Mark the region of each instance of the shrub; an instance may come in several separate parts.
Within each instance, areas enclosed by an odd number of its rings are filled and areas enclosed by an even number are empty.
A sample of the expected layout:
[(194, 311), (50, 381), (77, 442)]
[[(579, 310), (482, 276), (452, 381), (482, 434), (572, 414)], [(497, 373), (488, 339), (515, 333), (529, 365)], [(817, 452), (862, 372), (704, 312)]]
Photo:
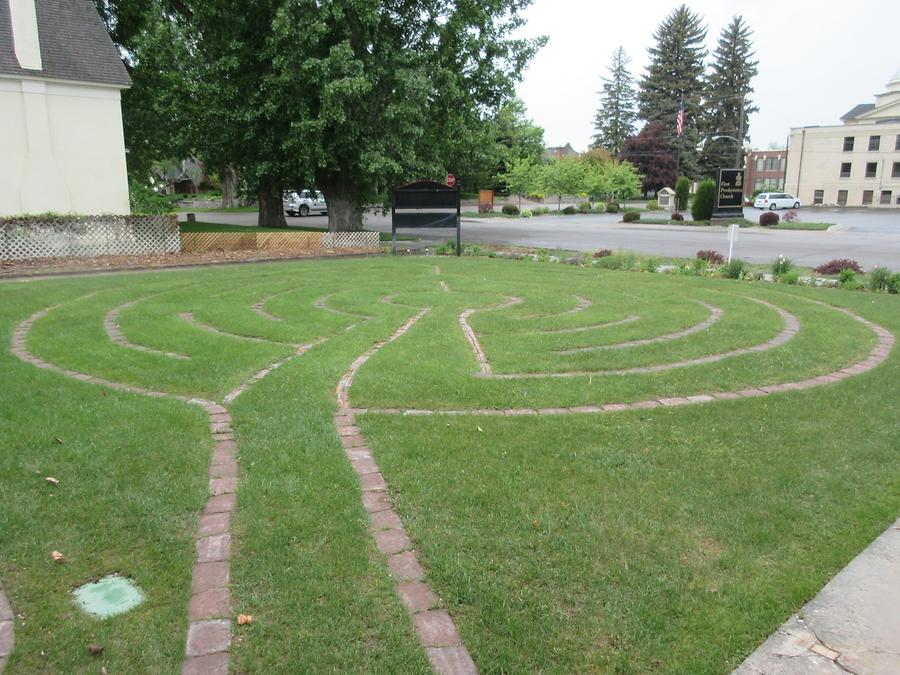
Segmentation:
[(724, 256), (720, 253), (714, 250), (698, 250), (695, 258), (705, 260), (710, 264), (715, 265), (722, 265), (725, 261)]
[(601, 249), (593, 253), (593, 258), (598, 258), (607, 257), (612, 255), (612, 251), (609, 249)]
[(839, 274), (839, 281), (842, 287), (847, 287), (849, 286), (853, 287), (858, 286), (856, 282), (856, 272), (850, 268), (846, 268), (841, 270)]
[(785, 275), (793, 268), (793, 264), (791, 260), (786, 258), (782, 255), (779, 255), (772, 265), (772, 271), (775, 276), (778, 277)]
[(593, 261), (593, 264), (604, 269), (617, 270), (629, 270), (634, 268), (637, 262), (637, 258), (632, 254), (617, 254), (600, 258)]
[(691, 212), (694, 220), (699, 221), (710, 220), (712, 216), (715, 199), (716, 185), (713, 180), (708, 179), (703, 181), (699, 184), (691, 206)]
[(599, 203), (594, 206), (591, 210), (592, 215), (593, 214), (598, 214), (605, 213), (606, 211), (606, 205), (601, 203)]
[(512, 216), (515, 215), (519, 215), (520, 211), (517, 205), (508, 203), (504, 204), (501, 210), (503, 214)]
[(527, 209), (522, 209), (520, 216), (523, 218), (528, 218), (532, 217), (533, 213), (531, 210)]
[(562, 210), (562, 213), (566, 215), (573, 215), (577, 213), (577, 209), (573, 206), (569, 205)]
[(736, 279), (741, 279), (745, 275), (747, 266), (743, 260), (737, 259), (733, 259), (732, 261), (720, 267), (719, 271), (725, 278)]
[(892, 275), (887, 291), (892, 294), (900, 294), (900, 273), (896, 273)]
[(649, 258), (644, 261), (642, 266), (644, 271), (652, 273), (656, 273), (658, 269), (659, 265), (659, 261), (654, 258)]
[(618, 203), (614, 201), (611, 201), (606, 203), (606, 213), (619, 213), (619, 207)]
[(590, 202), (582, 202), (577, 205), (577, 209), (579, 213), (583, 213), (583, 214), (591, 212), (591, 206)]
[(684, 217), (681, 213), (677, 212), (674, 212), (671, 216), (670, 220), (675, 221), (684, 221)]
[(493, 206), (488, 203), (479, 203), (478, 208), (478, 213), (488, 213), (493, 212)]
[(785, 213), (783, 218), (784, 222), (799, 222), (799, 217), (796, 211), (790, 210)]
[(539, 206), (532, 209), (532, 214), (535, 216), (543, 215), (549, 213), (550, 209), (547, 207)]
[(780, 278), (782, 282), (791, 285), (798, 285), (800, 282), (800, 273), (796, 270), (791, 270), (782, 275)]
[(690, 189), (690, 182), (688, 178), (683, 175), (676, 180), (675, 192), (676, 208), (680, 210), (687, 209)]
[(649, 200), (646, 206), (646, 210), (651, 211), (657, 211), (661, 210), (657, 200)]
[(623, 222), (634, 222), (640, 220), (640, 212), (636, 210), (626, 210), (623, 215)]
[(851, 270), (857, 273), (861, 273), (862, 269), (856, 261), (848, 259), (834, 259), (815, 268), (816, 273), (820, 274), (831, 275), (838, 274), (845, 270)]
[(455, 241), (451, 240), (450, 239), (436, 248), (436, 255), (455, 255), (456, 250), (456, 246)]
[(173, 203), (166, 197), (156, 193), (148, 184), (133, 179), (129, 181), (129, 195), (130, 207), (132, 214), (153, 215), (158, 215), (172, 212), (174, 209)]
[(892, 277), (893, 276), (890, 270), (884, 267), (876, 267), (868, 273), (868, 289), (874, 291), (887, 291), (891, 285)]
[(760, 215), (759, 220), (759, 226), (770, 226), (777, 225), (780, 219), (778, 215), (771, 211), (767, 211)]

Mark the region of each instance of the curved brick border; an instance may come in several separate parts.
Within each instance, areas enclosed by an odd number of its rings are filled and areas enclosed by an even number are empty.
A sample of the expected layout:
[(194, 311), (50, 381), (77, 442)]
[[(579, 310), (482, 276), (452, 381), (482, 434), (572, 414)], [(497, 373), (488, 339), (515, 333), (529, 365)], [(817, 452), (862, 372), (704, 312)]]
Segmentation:
[[(231, 415), (224, 406), (208, 400), (152, 390), (99, 378), (51, 364), (27, 351), (27, 336), (35, 322), (62, 305), (55, 305), (34, 313), (16, 327), (11, 342), (11, 352), (25, 362), (77, 380), (105, 386), (114, 389), (156, 398), (167, 397), (203, 407), (209, 416), (210, 432), (215, 444), (209, 471), (208, 498), (195, 537), (196, 557), (192, 572), (192, 594), (188, 609), (189, 621), (182, 675), (205, 675), (228, 672), (231, 634), (230, 550), (231, 546), (230, 519), (236, 505), (236, 493), (238, 484), (237, 445), (234, 439)], [(0, 588), (0, 671), (4, 667), (13, 644), (13, 617), (8, 603)], [(268, 366), (231, 392), (226, 398), (232, 400), (288, 360), (301, 355), (327, 338), (323, 338), (300, 346), (295, 353)], [(116, 308), (120, 310), (139, 301), (135, 301)], [(105, 323), (111, 321), (108, 313)], [(114, 310), (112, 322), (117, 315)], [(211, 327), (213, 332), (222, 333)]]
[(3, 591), (2, 585), (0, 588), (0, 674), (4, 671), (6, 664), (14, 646), (14, 615), (9, 602)]
[(722, 309), (708, 303), (697, 301), (709, 311), (709, 316), (704, 320), (694, 325), (682, 330), (649, 338), (610, 344), (590, 346), (563, 350), (555, 350), (554, 353), (561, 355), (569, 355), (578, 353), (631, 348), (676, 340), (708, 329), (721, 320), (724, 313)]
[(426, 650), (430, 663), (437, 673), (449, 675), (474, 675), (478, 671), (461, 638), (454, 621), (428, 583), (412, 542), (406, 533), (399, 515), (393, 508), (387, 484), (361, 434), (353, 414), (349, 409), (349, 392), (357, 372), (378, 350), (402, 336), (430, 310), (422, 309), (387, 339), (379, 342), (352, 363), (349, 370), (341, 379), (337, 388), (338, 410), (334, 417), (334, 423), (349, 461), (360, 482), (362, 493), (362, 503), (370, 518), (370, 531), (380, 552), (386, 556), (390, 572), (396, 583), (396, 592), (409, 613), (420, 642)]
[(474, 331), (468, 322), (469, 317), (473, 314), (480, 311), (497, 311), (511, 307), (522, 303), (523, 299), (513, 295), (507, 302), (485, 308), (473, 308), (464, 310), (459, 317), (459, 322), (464, 334), (472, 347), (479, 366), (480, 374), (485, 375), (490, 375), (493, 373), (492, 368)]
[(198, 321), (194, 316), (192, 312), (183, 312), (178, 314), (181, 319), (190, 325), (210, 333), (235, 339), (257, 343), (272, 344), (299, 347), (301, 346), (294, 343), (280, 342), (259, 337), (242, 335), (223, 331), (211, 325)]
[[(601, 377), (606, 376), (663, 372), (675, 369), (716, 362), (732, 357), (762, 352), (785, 344), (794, 337), (799, 330), (800, 324), (796, 317), (785, 310), (765, 301), (753, 298), (748, 299), (766, 306), (779, 313), (784, 323), (784, 328), (779, 334), (766, 342), (753, 346), (666, 364), (597, 371), (577, 371), (542, 373), (498, 373), (480, 371), (476, 376), (503, 380), (549, 378), (567, 378), (585, 376)], [(666, 335), (660, 338), (669, 339)], [(478, 351), (475, 359), (479, 358)]]
[(566, 328), (543, 329), (535, 332), (542, 334), (563, 334), (585, 332), (597, 329), (613, 327), (638, 321), (642, 318), (637, 315), (631, 315), (622, 319), (609, 322), (605, 322), (596, 324)]
[(297, 287), (278, 292), (268, 296), (250, 306), (251, 311), (268, 320), (278, 322), (282, 322), (284, 318), (271, 314), (265, 310), (265, 306), (267, 303), (275, 298), (276, 298), (296, 291), (303, 287)]
[(878, 341), (866, 358), (855, 364), (824, 375), (797, 381), (727, 392), (712, 392), (683, 397), (651, 399), (632, 403), (614, 403), (571, 407), (502, 409), (484, 408), (462, 409), (446, 409), (350, 408), (347, 414), (375, 413), (413, 415), (467, 415), (500, 416), (583, 414), (591, 414), (646, 409), (660, 407), (670, 407), (724, 400), (758, 397), (788, 391), (804, 390), (838, 382), (849, 377), (865, 373), (875, 368), (886, 360), (896, 341), (894, 335), (883, 327), (843, 308), (828, 306), (834, 310), (843, 313), (871, 329), (877, 335)]
[(142, 345), (131, 343), (122, 332), (118, 324), (118, 319), (121, 312), (134, 306), (149, 298), (142, 298), (118, 306), (109, 311), (106, 315), (104, 321), (104, 328), (109, 339), (114, 343), (129, 349), (164, 356), (175, 359), (182, 360), (188, 360), (192, 357), (178, 353), (159, 350)]

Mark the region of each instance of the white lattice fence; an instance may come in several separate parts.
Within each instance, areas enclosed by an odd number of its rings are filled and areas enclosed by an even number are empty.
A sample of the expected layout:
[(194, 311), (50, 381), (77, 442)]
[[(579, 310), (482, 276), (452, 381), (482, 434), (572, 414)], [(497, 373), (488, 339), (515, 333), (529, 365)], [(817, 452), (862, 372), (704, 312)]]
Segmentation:
[(327, 232), (322, 234), (322, 247), (325, 249), (379, 249), (380, 245), (379, 232)]
[(89, 257), (109, 255), (133, 255), (175, 253), (180, 251), (179, 229), (176, 215), (171, 214), (152, 216), (117, 216), (113, 215), (93, 216), (30, 216), (18, 218), (8, 218), (0, 220), (0, 260), (16, 260), (53, 257)]

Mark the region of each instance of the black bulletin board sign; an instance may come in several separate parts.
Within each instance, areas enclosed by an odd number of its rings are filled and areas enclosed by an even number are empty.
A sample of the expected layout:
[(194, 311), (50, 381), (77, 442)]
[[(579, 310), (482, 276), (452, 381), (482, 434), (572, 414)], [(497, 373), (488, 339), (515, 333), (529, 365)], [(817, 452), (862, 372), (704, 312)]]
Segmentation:
[(716, 184), (716, 198), (713, 218), (743, 218), (744, 173), (744, 169), (719, 169)]
[(456, 228), (456, 254), (461, 256), (460, 227), (460, 197), (458, 185), (452, 186), (434, 181), (417, 181), (393, 189), (391, 195), (392, 217), (392, 253), (396, 254), (396, 233), (398, 228)]

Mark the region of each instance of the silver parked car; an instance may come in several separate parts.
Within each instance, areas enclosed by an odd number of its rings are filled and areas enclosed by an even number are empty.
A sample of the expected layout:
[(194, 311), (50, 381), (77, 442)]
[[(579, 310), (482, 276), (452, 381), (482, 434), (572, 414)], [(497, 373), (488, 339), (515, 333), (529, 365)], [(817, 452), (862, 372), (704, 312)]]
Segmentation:
[(291, 216), (306, 216), (312, 213), (327, 213), (327, 204), (323, 194), (317, 190), (303, 190), (298, 192), (291, 190), (285, 192), (283, 196), (283, 208), (286, 213)]
[(790, 209), (797, 209), (801, 207), (800, 201), (792, 195), (785, 193), (760, 193), (757, 197), (754, 203), (754, 208), (774, 210), (779, 208)]

